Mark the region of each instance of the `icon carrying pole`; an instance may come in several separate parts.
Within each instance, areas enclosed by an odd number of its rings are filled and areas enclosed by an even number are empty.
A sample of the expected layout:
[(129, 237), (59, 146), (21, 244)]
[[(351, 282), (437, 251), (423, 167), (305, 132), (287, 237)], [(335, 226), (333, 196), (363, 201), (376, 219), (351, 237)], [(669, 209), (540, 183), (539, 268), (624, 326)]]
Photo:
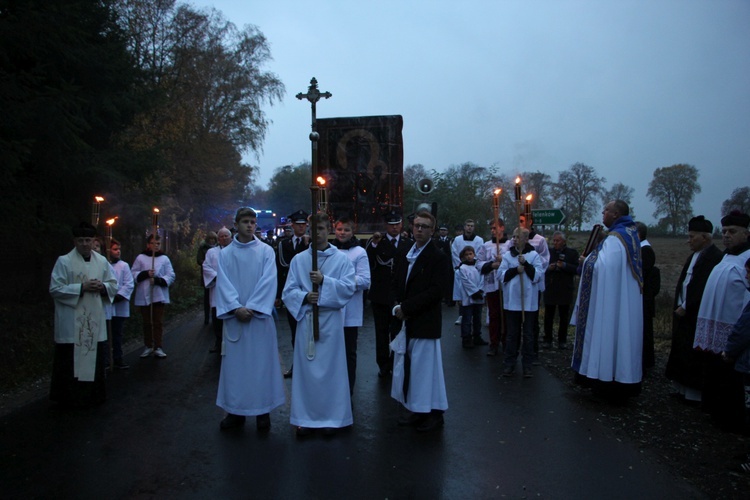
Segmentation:
[[(307, 94), (299, 93), (295, 97), (300, 100), (307, 99), (311, 104), (312, 117), (311, 126), (311, 132), (309, 136), (311, 143), (312, 162), (311, 175), (311, 196), (312, 214), (318, 213), (320, 200), (319, 198), (320, 188), (317, 181), (318, 175), (318, 145), (319, 135), (316, 128), (316, 105), (321, 97), (327, 99), (333, 95), (329, 92), (321, 93), (318, 88), (318, 83), (315, 77), (311, 79)], [(317, 225), (314, 221), (311, 225), (312, 271), (318, 271), (317, 258), (318, 245), (317, 242)], [(315, 340), (319, 340), (319, 309), (317, 304), (313, 304), (313, 335)], [(318, 285), (313, 283), (312, 286), (313, 292), (318, 292)]]

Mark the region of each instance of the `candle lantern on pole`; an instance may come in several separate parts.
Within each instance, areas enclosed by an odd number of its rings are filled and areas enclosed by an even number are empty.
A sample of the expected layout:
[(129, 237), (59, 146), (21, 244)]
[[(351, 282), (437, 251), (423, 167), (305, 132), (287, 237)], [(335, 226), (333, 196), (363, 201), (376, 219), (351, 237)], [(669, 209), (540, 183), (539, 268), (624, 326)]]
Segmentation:
[(101, 204), (104, 200), (103, 196), (96, 195), (92, 204), (92, 208), (91, 223), (94, 227), (98, 226), (100, 215)]

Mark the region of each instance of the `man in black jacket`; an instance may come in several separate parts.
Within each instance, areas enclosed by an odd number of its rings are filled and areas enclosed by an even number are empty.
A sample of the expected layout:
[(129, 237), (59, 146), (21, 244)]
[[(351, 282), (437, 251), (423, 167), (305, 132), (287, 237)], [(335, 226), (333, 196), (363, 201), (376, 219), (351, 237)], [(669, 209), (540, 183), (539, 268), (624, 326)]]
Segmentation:
[(391, 394), (410, 412), (399, 419), (399, 425), (414, 425), (418, 431), (425, 432), (439, 429), (443, 424), (443, 412), (448, 408), (443, 371), (440, 341), (442, 321), (441, 304), (451, 267), (450, 260), (431, 240), (435, 225), (435, 218), (428, 211), (419, 211), (413, 223), (415, 242), (406, 254), (399, 254), (395, 263), (393, 287), (397, 303), (392, 312), (404, 325), (406, 339), (405, 366), (403, 387), (398, 387), (395, 375)]
[(552, 347), (554, 319), (556, 308), (559, 312), (559, 322), (557, 340), (559, 349), (567, 349), (567, 333), (570, 317), (570, 307), (574, 300), (575, 288), (574, 281), (578, 265), (579, 255), (575, 249), (566, 246), (566, 239), (563, 233), (558, 231), (553, 234), (549, 265), (545, 277), (544, 303), (545, 307), (544, 334), (544, 346), (547, 350)]
[(674, 304), (671, 348), (666, 368), (666, 377), (672, 381), (675, 397), (694, 405), (700, 404), (702, 398), (701, 391), (703, 385), (701, 356), (693, 347), (698, 314), (704, 289), (712, 270), (723, 258), (723, 252), (715, 246), (712, 239), (713, 224), (700, 215), (690, 220), (688, 226), (688, 244), (692, 253), (686, 260), (676, 286)]
[(376, 342), (376, 361), (379, 367), (378, 377), (383, 378), (391, 374), (392, 364), (392, 359), (390, 355), (389, 344), (398, 331), (399, 326), (397, 321), (391, 316), (391, 308), (393, 304), (393, 297), (391, 293), (391, 286), (393, 275), (394, 257), (399, 254), (405, 254), (413, 242), (401, 236), (401, 231), (403, 227), (402, 218), (399, 213), (393, 211), (386, 216), (386, 235), (376, 231), (367, 243), (366, 247), (371, 273), (371, 283), (368, 295), (373, 311)]

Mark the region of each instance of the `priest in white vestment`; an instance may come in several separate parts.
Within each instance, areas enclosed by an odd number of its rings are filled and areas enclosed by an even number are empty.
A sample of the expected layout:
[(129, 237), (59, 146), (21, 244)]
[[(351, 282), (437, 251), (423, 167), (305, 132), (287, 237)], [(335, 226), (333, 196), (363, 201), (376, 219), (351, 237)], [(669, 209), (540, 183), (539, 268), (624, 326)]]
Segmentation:
[(608, 236), (586, 257), (583, 267), (577, 300), (571, 323), (577, 327), (572, 365), (580, 383), (591, 386), (600, 395), (616, 399), (638, 394), (642, 377), (642, 333), (643, 321), (642, 278), (640, 248), (636, 225), (629, 215), (629, 207), (623, 200), (608, 202), (603, 211), (603, 223), (609, 230)]
[[(354, 268), (347, 256), (328, 243), (327, 238), (330, 231), (330, 222), (325, 214), (320, 213), (312, 216), (312, 223), (316, 225), (317, 237), (316, 242), (318, 271), (312, 271), (312, 246), (292, 259), (287, 280), (282, 295), (282, 299), (288, 310), (298, 322), (294, 354), (294, 376), (292, 380), (291, 424), (297, 427), (297, 435), (301, 437), (308, 435), (315, 428), (323, 428), (325, 433), (334, 434), (336, 429), (351, 425), (353, 421), (349, 388), (344, 337), (344, 308), (355, 293), (356, 285)], [(317, 304), (319, 312), (319, 339), (315, 341), (313, 333), (313, 304)], [(313, 283), (318, 284), (318, 292), (313, 292)]]
[(55, 304), (55, 316), (54, 331), (55, 351), (50, 394), (50, 399), (64, 406), (86, 406), (103, 403), (106, 398), (104, 364), (107, 336), (105, 304), (111, 304), (117, 292), (117, 280), (107, 259), (91, 249), (96, 232), (95, 228), (87, 222), (73, 228), (75, 249), (58, 258), (52, 272), (49, 290)]
[(702, 352), (704, 359), (704, 385), (702, 395), (702, 409), (711, 414), (717, 425), (729, 431), (744, 431), (744, 396), (741, 375), (733, 370), (732, 366), (721, 359), (720, 354), (725, 350), (728, 336), (750, 298), (744, 265), (750, 256), (750, 244), (748, 240), (750, 216), (738, 211), (732, 211), (721, 219), (723, 242), (726, 248), (724, 257), (712, 270), (705, 287), (698, 314), (694, 344), (694, 348)]
[(218, 269), (215, 296), (217, 318), (223, 320), (223, 355), (216, 404), (228, 413), (220, 423), (221, 430), (242, 426), (246, 416), (256, 416), (256, 424), (258, 432), (266, 432), (271, 428), (270, 411), (284, 404), (286, 399), (279, 357), (275, 323), (272, 315), (276, 294), (277, 277), (274, 250), (254, 236), (257, 223), (256, 213), (252, 209), (243, 207), (238, 210), (235, 219), (238, 232), (231, 244), (219, 252)]

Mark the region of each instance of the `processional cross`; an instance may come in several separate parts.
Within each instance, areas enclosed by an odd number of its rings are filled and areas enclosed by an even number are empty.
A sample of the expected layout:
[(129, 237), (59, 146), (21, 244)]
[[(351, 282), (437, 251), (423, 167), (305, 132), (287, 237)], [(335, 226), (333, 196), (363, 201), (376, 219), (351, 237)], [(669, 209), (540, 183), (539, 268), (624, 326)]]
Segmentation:
[[(312, 117), (310, 138), (312, 153), (311, 184), (310, 188), (311, 192), (312, 204), (311, 214), (316, 214), (318, 211), (320, 188), (316, 180), (318, 176), (318, 145), (319, 135), (316, 129), (316, 105), (321, 97), (327, 99), (333, 96), (330, 92), (321, 93), (318, 88), (318, 82), (314, 76), (310, 82), (307, 94), (299, 93), (295, 97), (300, 100), (306, 99), (311, 103)], [(317, 225), (313, 222), (311, 223), (312, 271), (318, 271), (317, 258), (317, 253), (318, 249), (317, 240)], [(316, 303), (313, 307), (313, 332), (315, 341), (319, 339), (319, 311)], [(313, 292), (318, 292), (318, 284), (313, 284)]]

